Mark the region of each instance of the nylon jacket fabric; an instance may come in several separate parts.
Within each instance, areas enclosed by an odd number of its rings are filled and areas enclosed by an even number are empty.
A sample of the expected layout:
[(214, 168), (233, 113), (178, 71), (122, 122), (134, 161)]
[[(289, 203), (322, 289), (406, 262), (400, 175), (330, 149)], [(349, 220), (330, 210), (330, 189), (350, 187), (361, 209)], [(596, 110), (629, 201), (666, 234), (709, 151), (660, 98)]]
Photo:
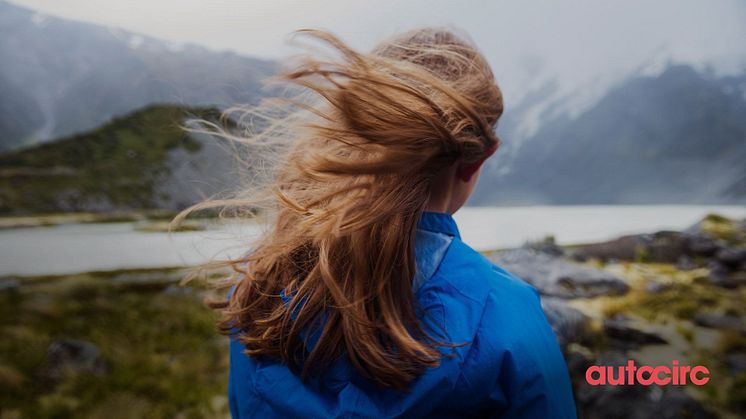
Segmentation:
[[(568, 371), (554, 334), (541, 308), (538, 292), (531, 286), (488, 260), (462, 242), (455, 222), (449, 214), (426, 212), (419, 222), (415, 245), (415, 254), (418, 271), (412, 283), (421, 318), (427, 331), (441, 331), (448, 342), (466, 345), (440, 348), (444, 355), (439, 366), (428, 370), (412, 383), (408, 392), (383, 388), (360, 376), (345, 358), (338, 360), (327, 371), (304, 382), (286, 366), (270, 360), (250, 358), (243, 353), (244, 347), (232, 335), (230, 347), (229, 405), (233, 418), (307, 417), (312, 418), (461, 417), (540, 418), (577, 418)], [(308, 341), (313, 345), (316, 337), (311, 336)]]

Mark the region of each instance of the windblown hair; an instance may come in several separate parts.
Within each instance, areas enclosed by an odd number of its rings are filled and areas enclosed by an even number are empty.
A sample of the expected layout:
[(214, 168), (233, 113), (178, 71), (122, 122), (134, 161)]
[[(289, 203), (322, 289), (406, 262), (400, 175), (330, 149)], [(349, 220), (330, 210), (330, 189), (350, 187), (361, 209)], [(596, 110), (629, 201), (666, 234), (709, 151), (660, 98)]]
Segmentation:
[[(200, 204), (186, 211), (214, 206), (253, 208), (263, 201), (273, 214), (268, 229), (245, 256), (229, 262), (235, 269), (235, 290), (227, 301), (213, 304), (223, 315), (219, 325), (224, 333), (236, 334), (249, 356), (267, 357), (284, 362), (304, 377), (322, 371), (338, 358), (344, 355), (361, 374), (383, 386), (404, 389), (428, 367), (437, 366), (442, 355), (439, 347), (449, 344), (442, 333), (424, 327), (413, 297), (412, 281), (415, 274), (414, 240), (417, 223), (427, 204), (436, 176), (452, 166), (478, 162), (499, 144), (493, 130), (503, 110), (502, 97), (486, 60), (470, 42), (447, 29), (419, 29), (390, 39), (367, 54), (354, 51), (332, 35), (318, 31), (298, 32), (324, 45), (331, 54), (304, 57), (296, 67), (281, 72), (280, 79), (305, 96), (291, 100), (286, 97), (269, 110), (267, 104), (250, 110), (239, 120), (257, 128), (238, 137), (213, 124), (212, 129), (261, 151), (273, 152), (277, 161), (268, 168), (268, 182), (245, 190), (243, 196)], [(312, 344), (307, 343), (312, 335), (318, 340)]]

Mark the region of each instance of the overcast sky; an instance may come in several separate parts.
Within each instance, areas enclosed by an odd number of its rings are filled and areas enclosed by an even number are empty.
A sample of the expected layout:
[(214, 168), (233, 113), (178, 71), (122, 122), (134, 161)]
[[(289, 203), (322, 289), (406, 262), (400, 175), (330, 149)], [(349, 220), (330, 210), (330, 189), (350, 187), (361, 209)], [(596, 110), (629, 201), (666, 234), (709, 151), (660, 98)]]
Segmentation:
[(517, 97), (517, 89), (525, 89), (531, 79), (550, 76), (568, 84), (586, 83), (599, 77), (612, 78), (636, 68), (653, 58), (696, 63), (714, 63), (717, 68), (730, 69), (746, 66), (746, 2), (741, 0), (550, 0), (542, 1), (520, 0), (505, 1), (391, 0), (364, 1), (336, 0), (326, 1), (274, 0), (13, 0), (11, 2), (49, 14), (118, 27), (172, 41), (194, 43), (221, 50), (230, 50), (249, 55), (276, 58), (295, 52), (286, 45), (287, 35), (295, 29), (309, 27), (329, 29), (356, 47), (366, 49), (387, 35), (421, 25), (450, 25), (466, 30), (490, 59), (499, 81), (508, 80), (511, 84), (502, 88)]

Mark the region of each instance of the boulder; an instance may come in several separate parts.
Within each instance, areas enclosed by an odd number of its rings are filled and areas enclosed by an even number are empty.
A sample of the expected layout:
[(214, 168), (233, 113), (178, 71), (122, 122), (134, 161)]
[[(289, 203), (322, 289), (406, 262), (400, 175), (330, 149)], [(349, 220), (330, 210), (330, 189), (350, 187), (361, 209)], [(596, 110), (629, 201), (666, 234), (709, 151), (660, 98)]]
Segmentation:
[(626, 236), (609, 241), (584, 245), (574, 250), (573, 257), (580, 261), (584, 261), (590, 259), (597, 259), (605, 261), (612, 260), (626, 260), (630, 261), (636, 258), (641, 241), (639, 236)]
[(608, 337), (617, 341), (626, 347), (636, 347), (640, 345), (655, 344), (664, 344), (668, 342), (658, 335), (654, 333), (641, 330), (633, 326), (629, 320), (620, 318), (612, 318), (604, 320), (603, 327), (605, 333)]
[(54, 342), (48, 347), (45, 366), (43, 368), (41, 373), (42, 377), (52, 383), (56, 383), (68, 373), (91, 373), (97, 375), (102, 375), (107, 373), (109, 368), (104, 359), (103, 359), (97, 346), (89, 342), (69, 339)]
[(678, 264), (682, 257), (711, 257), (725, 246), (722, 242), (705, 233), (699, 232), (686, 232), (660, 231), (653, 234), (645, 234), (625, 236), (617, 239), (599, 243), (589, 244), (581, 246), (574, 251), (573, 255), (577, 260), (597, 259), (605, 261), (611, 260), (632, 261), (640, 260), (650, 262)]
[(733, 270), (719, 261), (715, 259), (710, 261), (709, 266), (709, 281), (714, 285), (724, 288), (728, 288), (730, 289), (735, 288), (746, 283), (746, 273), (743, 269)]
[(18, 280), (11, 278), (0, 278), (0, 292), (18, 292), (20, 289), (20, 284)]
[(715, 256), (716, 260), (729, 269), (734, 270), (743, 269), (744, 266), (746, 266), (746, 248), (723, 248), (718, 250)]
[(725, 314), (709, 313), (700, 313), (695, 315), (693, 320), (695, 324), (704, 327), (723, 330), (732, 330), (746, 333), (746, 327), (743, 322), (738, 316)]
[(733, 354), (729, 354), (726, 358), (726, 364), (732, 374), (737, 375), (742, 373), (746, 373), (746, 353), (735, 353)]
[(714, 255), (723, 245), (722, 243), (713, 237), (705, 233), (699, 232), (688, 233), (689, 240), (688, 245), (689, 251), (693, 256), (710, 257)]
[(565, 249), (558, 245), (557, 245), (554, 237), (550, 236), (540, 241), (527, 243), (522, 247), (534, 250), (541, 253), (545, 253), (551, 256), (559, 257), (565, 255)]
[(491, 260), (536, 287), (542, 295), (564, 298), (593, 297), (604, 295), (620, 295), (625, 293), (630, 289), (625, 281), (614, 275), (605, 271), (585, 266), (530, 249), (523, 248), (496, 253), (490, 256)]
[(563, 351), (569, 343), (583, 341), (590, 335), (590, 321), (589, 317), (580, 311), (569, 306), (566, 301), (558, 298), (544, 297), (542, 300), (542, 307)]
[(649, 235), (642, 235), (643, 244), (640, 258), (646, 261), (661, 263), (677, 263), (682, 255), (687, 255), (690, 253), (689, 236), (680, 232), (668, 231), (662, 231)]

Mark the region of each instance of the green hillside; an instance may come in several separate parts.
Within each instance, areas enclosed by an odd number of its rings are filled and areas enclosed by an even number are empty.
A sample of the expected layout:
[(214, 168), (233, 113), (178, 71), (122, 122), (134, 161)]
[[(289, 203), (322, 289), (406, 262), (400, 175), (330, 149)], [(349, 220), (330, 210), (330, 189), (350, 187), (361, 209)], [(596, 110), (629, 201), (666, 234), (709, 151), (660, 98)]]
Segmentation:
[(187, 108), (178, 106), (161, 105), (147, 107), (112, 121), (95, 130), (31, 148), (0, 155), (0, 214), (40, 213), (66, 211), (96, 211), (129, 210), (156, 208), (169, 197), (161, 195), (156, 185), (169, 175), (168, 154), (180, 148), (192, 155), (202, 149), (202, 144), (185, 133), (181, 126), (187, 117), (215, 118), (220, 113), (214, 108)]

